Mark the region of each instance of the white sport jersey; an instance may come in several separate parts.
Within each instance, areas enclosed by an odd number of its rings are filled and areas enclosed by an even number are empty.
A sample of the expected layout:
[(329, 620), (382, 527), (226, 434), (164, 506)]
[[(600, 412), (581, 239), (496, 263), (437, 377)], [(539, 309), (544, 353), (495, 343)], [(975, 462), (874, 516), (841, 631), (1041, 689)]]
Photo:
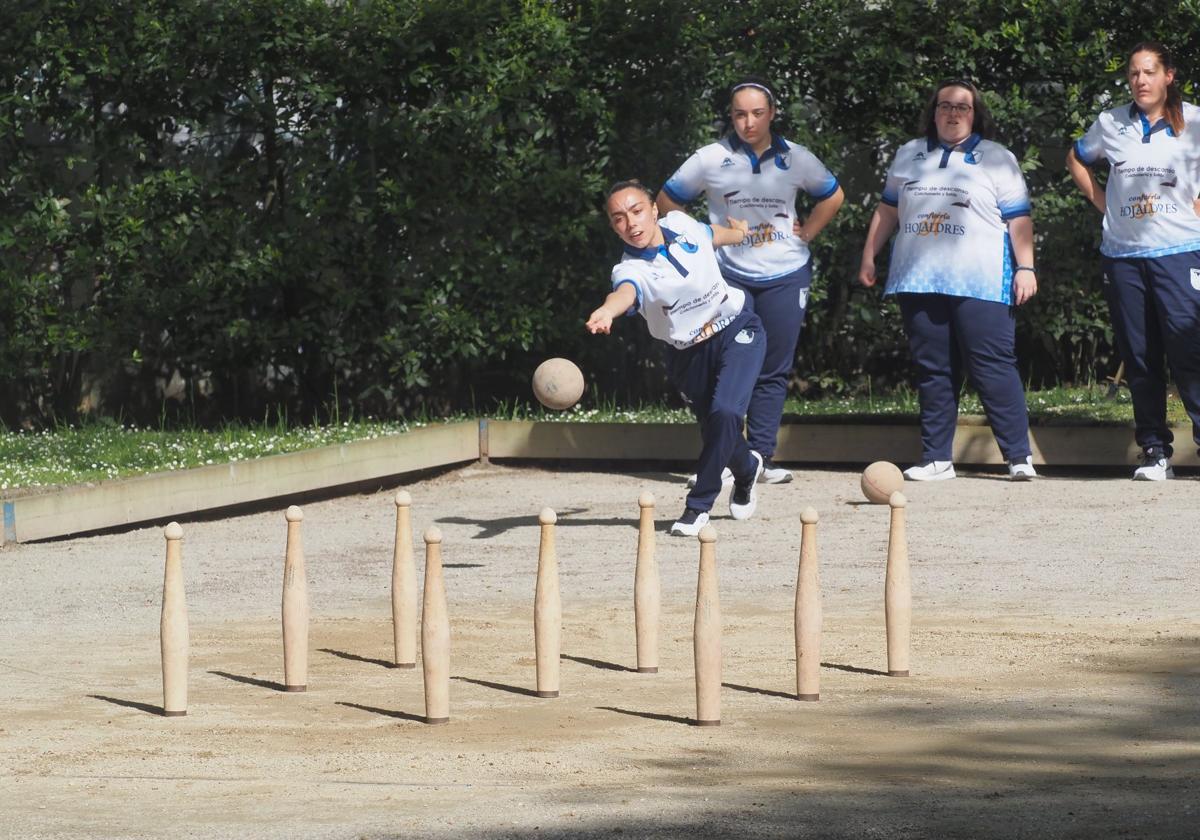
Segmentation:
[(886, 177), (882, 201), (897, 208), (899, 227), (893, 244), (886, 293), (935, 293), (1012, 304), (1013, 256), (1006, 223), (1013, 218), (1030, 215), (1030, 198), (1016, 159), (1005, 147), (973, 134), (952, 150), (925, 138), (914, 139), (899, 149)]
[(1200, 108), (1184, 102), (1183, 113), (1185, 128), (1182, 137), (1177, 137), (1166, 121), (1162, 119), (1152, 127), (1136, 104), (1123, 105), (1103, 112), (1074, 146), (1076, 157), (1089, 167), (1104, 158), (1111, 164), (1107, 184), (1101, 253), (1111, 258), (1154, 257), (1200, 250), (1200, 218), (1194, 211), (1192, 202), (1200, 191)]
[(811, 152), (802, 146), (790, 144), (781, 137), (772, 134), (772, 144), (760, 158), (733, 133), (718, 142), (703, 147), (688, 158), (662, 188), (677, 203), (684, 205), (706, 194), (711, 224), (728, 225), (728, 217), (747, 220), (750, 234), (738, 245), (723, 248), (717, 254), (722, 270), (729, 276), (745, 282), (764, 282), (788, 275), (803, 267), (810, 258), (809, 246), (792, 232), (797, 192), (801, 189), (818, 201), (832, 195), (838, 187), (838, 181)]
[(626, 245), (624, 258), (612, 269), (612, 286), (614, 290), (626, 283), (632, 284), (638, 294), (635, 307), (645, 318), (651, 335), (678, 348), (684, 348), (704, 340), (730, 324), (743, 308), (745, 292), (729, 285), (721, 275), (714, 252), (711, 227), (680, 212), (670, 212), (660, 219), (659, 224), (665, 239), (664, 245), (646, 249), (637, 249)]

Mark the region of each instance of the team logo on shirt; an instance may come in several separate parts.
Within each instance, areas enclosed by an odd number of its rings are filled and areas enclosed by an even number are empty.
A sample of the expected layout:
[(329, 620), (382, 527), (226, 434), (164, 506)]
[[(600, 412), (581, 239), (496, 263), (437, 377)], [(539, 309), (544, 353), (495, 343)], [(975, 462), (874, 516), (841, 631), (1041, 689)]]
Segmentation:
[(1200, 269), (1196, 268), (1190, 268), (1190, 283), (1194, 290), (1200, 291)]
[(734, 165), (734, 161), (729, 157), (725, 157), (721, 164), (721, 167), (724, 168)]
[(1178, 206), (1175, 202), (1164, 201), (1160, 193), (1143, 193), (1129, 198), (1127, 203), (1120, 208), (1119, 214), (1121, 218), (1140, 220), (1160, 214), (1171, 215), (1178, 213)]
[(790, 155), (777, 153), (775, 157), (775, 163), (777, 168), (781, 170), (787, 170), (790, 166)]
[(759, 248), (789, 238), (791, 234), (790, 231), (781, 231), (777, 229), (769, 222), (763, 222), (750, 228), (741, 243), (743, 247)]
[(735, 336), (735, 342), (741, 344), (750, 344), (754, 341), (755, 334), (754, 330), (742, 329)]
[(917, 152), (914, 156), (913, 161), (923, 161), (927, 159), (927, 156), (925, 152)]
[(692, 254), (696, 253), (698, 250), (698, 245), (694, 244), (684, 236), (678, 236), (673, 243), (678, 245), (683, 249), (685, 253)]
[(662, 310), (664, 315), (669, 315), (679, 303), (680, 299), (677, 299), (676, 301), (668, 305), (662, 305)]
[(960, 224), (954, 224), (950, 222), (951, 214), (944, 212), (931, 212), (918, 215), (916, 221), (905, 223), (903, 232), (921, 237), (937, 237), (942, 235), (961, 236), (965, 235), (965, 227)]

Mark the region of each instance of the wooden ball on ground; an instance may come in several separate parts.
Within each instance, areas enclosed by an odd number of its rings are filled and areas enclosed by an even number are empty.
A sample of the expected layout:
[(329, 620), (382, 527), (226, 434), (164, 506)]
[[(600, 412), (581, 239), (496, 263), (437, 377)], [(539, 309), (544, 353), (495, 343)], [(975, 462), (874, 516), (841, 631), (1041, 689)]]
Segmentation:
[(873, 504), (887, 504), (892, 493), (900, 490), (904, 482), (903, 474), (897, 466), (889, 462), (879, 461), (870, 464), (864, 471), (861, 478), (861, 488), (865, 497)]
[(576, 404), (583, 395), (585, 384), (583, 374), (573, 362), (564, 358), (551, 358), (540, 364), (533, 374), (532, 385), (534, 395), (542, 405), (555, 410), (565, 410)]

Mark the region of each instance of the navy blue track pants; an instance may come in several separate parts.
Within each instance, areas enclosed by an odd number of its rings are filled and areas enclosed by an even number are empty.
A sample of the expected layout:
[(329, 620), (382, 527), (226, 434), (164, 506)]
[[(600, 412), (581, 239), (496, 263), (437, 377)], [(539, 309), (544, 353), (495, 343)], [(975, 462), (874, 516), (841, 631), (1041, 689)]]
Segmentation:
[(1184, 405), (1192, 421), (1194, 440), (1200, 446), (1200, 251), (1150, 258), (1103, 258), (1104, 289), (1109, 305), (1117, 347), (1125, 366), (1125, 376), (1130, 386), (1135, 418), (1135, 440), (1144, 450), (1161, 449), (1167, 457), (1171, 457), (1173, 436), (1167, 424), (1166, 403), (1167, 371), (1163, 363), (1164, 355)]
[(785, 277), (763, 283), (744, 282), (727, 276), (726, 281), (746, 291), (747, 297), (745, 306), (759, 316), (766, 334), (766, 349), (762, 369), (755, 383), (747, 413), (746, 434), (750, 447), (768, 459), (774, 454), (791, 372), (794, 366), (796, 349), (804, 322), (812, 273), (811, 262)]
[(762, 365), (766, 340), (759, 317), (745, 308), (730, 325), (704, 342), (682, 350), (675, 350), (671, 362), (672, 378), (699, 421), (703, 444), (698, 464), (696, 484), (685, 500), (687, 508), (708, 512), (722, 489), (721, 473), (727, 465), (738, 479), (748, 478), (757, 467), (741, 430), (753, 387)]
[(1023, 387), (1015, 361), (1015, 310), (1007, 304), (934, 293), (925, 294), (903, 293), (897, 295), (909, 341), (919, 395), (923, 461), (951, 461), (960, 392), (965, 373), (976, 387), (1000, 449), (1006, 460), (1022, 459), (1032, 453), (1028, 438), (1028, 414)]

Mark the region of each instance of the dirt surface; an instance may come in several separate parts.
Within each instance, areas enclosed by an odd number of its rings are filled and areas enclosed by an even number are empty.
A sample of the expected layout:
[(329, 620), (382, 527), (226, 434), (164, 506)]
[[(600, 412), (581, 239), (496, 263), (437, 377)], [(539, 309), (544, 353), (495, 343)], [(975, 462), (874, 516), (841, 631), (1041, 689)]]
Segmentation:
[[(668, 538), (664, 529), (683, 506), (682, 476), (472, 466), (411, 485), (416, 542), (431, 523), (441, 527), (453, 644), (450, 724), (425, 725), (421, 672), (392, 669), (389, 594), (394, 513), (391, 491), (306, 504), (303, 526), (312, 612), (308, 693), (283, 694), (279, 612), (285, 527), (282, 511), (185, 524), (184, 558), (191, 636), (189, 712), (185, 718), (162, 718), (158, 631), (164, 541), (161, 528), (0, 549), (0, 835), (8, 837), (709, 837), (1200, 837), (1200, 518), (1196, 478), (1153, 484), (1112, 476), (1057, 476), (1018, 486), (990, 473), (906, 488), (914, 612), (911, 678), (887, 677), (882, 603), (888, 509), (861, 503), (857, 472), (804, 470), (791, 485), (764, 487), (757, 517), (734, 523), (720, 500), (715, 521), (724, 628), (722, 726), (696, 728), (691, 633), (698, 551), (695, 539)], [(824, 618), (820, 703), (796, 702), (792, 618), (801, 508), (817, 507)], [(555, 507), (563, 608), (562, 697), (535, 698), (532, 620), (538, 509)], [(663, 585), (662, 670), (656, 675), (635, 674), (632, 596), (638, 494), (648, 488), (659, 500), (658, 558)]]

